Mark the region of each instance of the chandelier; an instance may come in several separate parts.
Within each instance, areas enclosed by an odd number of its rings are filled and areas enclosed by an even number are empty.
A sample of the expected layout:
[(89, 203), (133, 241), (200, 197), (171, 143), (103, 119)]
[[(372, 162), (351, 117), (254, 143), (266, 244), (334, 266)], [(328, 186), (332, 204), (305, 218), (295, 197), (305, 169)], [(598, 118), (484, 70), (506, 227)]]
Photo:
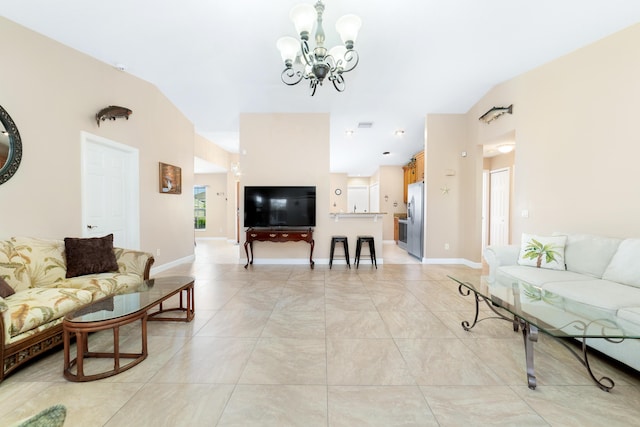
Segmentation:
[[(322, 85), (325, 79), (329, 80), (338, 92), (342, 92), (346, 88), (343, 74), (352, 70), (357, 66), (359, 59), (358, 53), (353, 49), (356, 38), (361, 25), (361, 19), (355, 15), (344, 15), (336, 23), (336, 28), (344, 44), (334, 47), (329, 51), (324, 47), (325, 35), (322, 25), (322, 18), (325, 7), (321, 0), (318, 0), (314, 7), (309, 4), (301, 4), (291, 9), (290, 16), (300, 37), (300, 41), (290, 36), (281, 37), (277, 42), (277, 47), (280, 51), (285, 67), (280, 77), (284, 83), (291, 86), (297, 84), (304, 79), (309, 80), (311, 96), (315, 94), (317, 87)], [(312, 30), (314, 22), (317, 23), (315, 37), (316, 46), (312, 51), (309, 46), (309, 36)]]

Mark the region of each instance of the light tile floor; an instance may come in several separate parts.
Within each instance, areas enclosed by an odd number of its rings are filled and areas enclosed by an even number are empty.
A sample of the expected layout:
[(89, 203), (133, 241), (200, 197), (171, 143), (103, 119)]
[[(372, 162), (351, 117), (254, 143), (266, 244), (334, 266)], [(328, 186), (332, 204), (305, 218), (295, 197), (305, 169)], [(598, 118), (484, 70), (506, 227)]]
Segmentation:
[[(62, 402), (68, 409), (66, 426), (470, 426), (491, 425), (526, 426), (628, 426), (640, 423), (640, 375), (594, 356), (595, 371), (612, 377), (617, 385), (609, 394), (594, 386), (583, 367), (561, 346), (542, 334), (535, 348), (538, 388), (530, 391), (526, 385), (522, 337), (506, 322), (490, 320), (481, 323), (471, 332), (463, 332), (459, 322), (470, 319), (473, 312), (470, 298), (461, 297), (447, 274), (473, 278), (482, 272), (461, 266), (422, 265), (392, 245), (384, 245), (384, 264), (375, 269), (368, 264), (350, 270), (344, 265), (325, 266), (255, 265), (246, 270), (238, 262), (239, 247), (214, 240), (200, 240), (196, 249), (196, 261), (167, 271), (161, 275), (189, 274), (196, 276), (196, 318), (190, 323), (149, 322), (149, 357), (139, 365), (119, 375), (91, 383), (70, 383), (62, 377), (62, 350), (38, 360), (0, 383), (0, 426), (10, 425), (51, 405)], [(123, 348), (139, 346), (136, 327), (123, 330)], [(91, 345), (106, 346), (110, 337), (102, 333), (91, 336)]]

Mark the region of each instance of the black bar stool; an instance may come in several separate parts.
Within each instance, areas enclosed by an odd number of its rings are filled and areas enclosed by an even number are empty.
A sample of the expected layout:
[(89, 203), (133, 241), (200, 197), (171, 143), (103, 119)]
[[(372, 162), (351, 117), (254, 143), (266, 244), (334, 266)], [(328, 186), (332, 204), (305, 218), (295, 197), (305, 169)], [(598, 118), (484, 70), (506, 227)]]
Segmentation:
[(346, 262), (349, 268), (351, 268), (350, 263), (348, 244), (348, 240), (346, 236), (333, 236), (331, 241), (330, 254), (330, 259), (329, 264), (331, 269), (333, 261), (334, 255), (334, 251), (336, 243), (342, 243), (344, 248), (344, 254)]
[(356, 254), (354, 263), (358, 269), (360, 259), (361, 251), (363, 243), (368, 243), (369, 247), (369, 253), (371, 260), (372, 264), (377, 268), (377, 263), (375, 251), (375, 245), (373, 236), (357, 236)]

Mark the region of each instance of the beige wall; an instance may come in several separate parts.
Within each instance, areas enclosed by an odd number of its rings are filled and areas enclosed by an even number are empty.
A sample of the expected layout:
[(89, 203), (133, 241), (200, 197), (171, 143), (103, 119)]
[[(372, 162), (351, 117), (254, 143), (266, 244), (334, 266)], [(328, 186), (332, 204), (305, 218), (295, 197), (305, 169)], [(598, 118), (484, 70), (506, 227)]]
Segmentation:
[(227, 224), (227, 214), (229, 210), (229, 204), (233, 205), (235, 199), (233, 194), (229, 195), (227, 192), (227, 173), (220, 173), (216, 174), (194, 174), (194, 185), (206, 186), (206, 230), (196, 230), (195, 233), (196, 238), (226, 238), (227, 234), (226, 226)]
[[(240, 115), (240, 162), (242, 166), (241, 187), (241, 194), (244, 194), (243, 186), (264, 185), (277, 185), (316, 186), (316, 224), (314, 258), (328, 256), (331, 233), (329, 223), (330, 190), (329, 157), (329, 115), (324, 113), (312, 114), (297, 113), (251, 114)], [(303, 263), (309, 258), (309, 245), (303, 242), (285, 244), (281, 243), (259, 242), (254, 245), (254, 255), (256, 259), (267, 259), (271, 258), (297, 260)], [(241, 244), (246, 240), (246, 234), (241, 232)], [(244, 212), (243, 199), (240, 212)]]
[[(329, 212), (348, 212), (347, 199), (348, 177), (347, 173), (332, 173), (330, 176), (330, 195), (329, 199), (330, 201)], [(340, 195), (335, 194), (336, 189), (342, 190)]]
[[(195, 139), (194, 155), (200, 158), (227, 170), (225, 174), (207, 174), (200, 174), (198, 177), (199, 181), (206, 182), (216, 182), (216, 186), (221, 185), (222, 176), (224, 176), (224, 189), (216, 192), (217, 193), (225, 192), (225, 211), (218, 214), (211, 218), (211, 228), (204, 232), (196, 231), (196, 237), (224, 237), (228, 240), (234, 242), (238, 242), (237, 227), (237, 200), (238, 194), (236, 185), (239, 179), (232, 167), (232, 163), (239, 163), (239, 155), (234, 153), (230, 153), (226, 151), (200, 135), (196, 134)], [(216, 207), (219, 207), (219, 203), (216, 203)]]
[[(640, 24), (623, 31), (520, 76), (493, 89), (471, 109), (470, 116), (477, 117), (492, 105), (514, 104), (514, 113), (483, 127), (485, 132), (496, 123), (495, 134), (515, 129), (517, 148), (515, 159), (515, 188), (512, 218), (512, 229), (515, 242), (519, 242), (521, 233), (550, 233), (556, 231), (593, 233), (614, 236), (640, 236), (640, 192), (637, 160), (640, 156), (640, 127), (638, 119), (638, 104), (640, 97), (640, 56), (631, 54), (640, 47)], [(529, 218), (522, 218), (521, 211), (529, 210)]]
[(371, 182), (371, 177), (349, 177), (348, 180), (348, 187), (370, 186)]
[(494, 170), (506, 168), (513, 168), (515, 161), (515, 155), (516, 153), (515, 150), (510, 153), (502, 154), (490, 157), (484, 159), (484, 170)]
[[(0, 17), (0, 50), (5, 59), (0, 80), (1, 103), (16, 123), (23, 141), (23, 160), (15, 176), (0, 187), (0, 237), (23, 235), (47, 238), (60, 238), (82, 235), (80, 183), (80, 132), (84, 131), (139, 149), (140, 209), (140, 240), (142, 249), (156, 254), (156, 266), (193, 255), (193, 232), (192, 203), (194, 128), (192, 124), (152, 85), (6, 20)], [(158, 190), (158, 161), (182, 167), (183, 195), (160, 194)], [(103, 122), (99, 128), (95, 120), (95, 112), (109, 105), (121, 105), (134, 110), (130, 119)]]
[[(481, 193), (482, 150), (469, 144), (467, 117), (463, 115), (434, 114), (426, 116), (426, 139), (425, 184), (426, 198), (425, 209), (426, 213), (424, 257), (431, 261), (443, 259), (464, 259), (477, 262), (480, 255), (480, 248), (474, 254), (475, 236), (476, 232), (478, 245), (480, 241), (480, 229), (473, 216), (477, 205), (482, 199), (477, 197), (478, 190)], [(480, 188), (478, 189), (476, 181), (478, 172), (480, 179)], [(466, 151), (466, 157), (462, 156), (462, 151)], [(453, 176), (447, 171), (454, 171)], [(444, 249), (446, 244), (450, 249)]]
[(233, 155), (213, 143), (207, 139), (198, 134), (195, 135), (194, 152), (194, 156), (200, 158), (225, 169), (225, 170), (229, 170)]
[[(400, 166), (382, 166), (379, 168), (380, 190), (380, 211), (388, 213), (383, 218), (383, 239), (386, 241), (392, 241), (394, 238), (394, 213), (406, 213), (406, 205), (403, 200), (403, 188), (404, 182), (403, 171)], [(385, 195), (388, 198), (385, 200)]]
[[(241, 218), (239, 216), (239, 208), (240, 198), (244, 195), (240, 191), (240, 183), (241, 175), (236, 175), (231, 169), (227, 174), (227, 184), (228, 204), (228, 208), (226, 218), (226, 236), (229, 241), (239, 242), (240, 236), (240, 232), (242, 228)], [(231, 154), (230, 159), (232, 163), (239, 162), (239, 154)]]
[[(584, 48), (576, 51), (497, 86), (490, 91), (465, 115), (427, 115), (427, 209), (426, 258), (460, 258), (478, 262), (480, 251), (483, 161), (480, 150), (481, 145), (515, 135), (516, 147), (514, 170), (514, 188), (511, 218), (513, 242), (518, 243), (522, 232), (546, 234), (558, 231), (640, 237), (640, 192), (637, 160), (640, 156), (640, 125), (637, 117), (640, 94), (640, 57), (629, 53), (640, 47), (640, 23)], [(494, 106), (506, 106), (514, 104), (513, 115), (506, 114), (489, 124), (478, 121), (478, 117)], [(449, 255), (441, 249), (446, 240), (458, 241)], [(441, 171), (447, 166), (456, 169), (456, 177), (444, 178)], [(449, 178), (450, 196), (442, 196), (438, 190)], [(521, 214), (524, 209), (529, 210), (529, 218), (523, 218)], [(469, 152), (466, 158), (459, 156), (462, 150)]]
[[(242, 114), (240, 118), (240, 162), (242, 166), (241, 187), (241, 194), (244, 194), (243, 186), (256, 185), (316, 185), (316, 226), (314, 230), (314, 260), (320, 263), (327, 263), (329, 258), (331, 235), (346, 235), (349, 241), (352, 258), (355, 253), (356, 234), (374, 235), (378, 257), (382, 262), (382, 224), (371, 219), (340, 218), (336, 221), (328, 215), (333, 207), (331, 202), (336, 186), (347, 184), (350, 180), (340, 174), (330, 174), (329, 139), (329, 115), (322, 113), (278, 113), (276, 114)], [(287, 243), (258, 242), (253, 245), (256, 263), (287, 262), (307, 264), (309, 255), (309, 245), (303, 242)], [(241, 244), (246, 240), (246, 227), (242, 227)], [(346, 189), (344, 185), (342, 196), (346, 199)], [(368, 186), (369, 177), (364, 180)], [(241, 212), (245, 211), (241, 202)], [(244, 260), (244, 250), (240, 253)], [(315, 129), (311, 134), (308, 129)]]

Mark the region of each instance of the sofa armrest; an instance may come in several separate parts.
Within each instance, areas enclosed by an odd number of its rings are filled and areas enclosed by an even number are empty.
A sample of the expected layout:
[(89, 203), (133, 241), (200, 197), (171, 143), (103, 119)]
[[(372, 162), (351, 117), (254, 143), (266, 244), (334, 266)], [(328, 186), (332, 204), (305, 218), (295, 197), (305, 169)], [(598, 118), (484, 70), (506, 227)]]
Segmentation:
[(5, 343), (9, 341), (10, 336), (7, 325), (10, 325), (10, 314), (8, 311), (9, 308), (4, 298), (0, 297), (0, 356), (1, 354), (0, 361), (1, 365), (0, 366), (0, 381), (2, 381), (4, 374), (4, 351)]
[(119, 268), (119, 272), (124, 273), (131, 273), (139, 275), (144, 280), (149, 279), (150, 269), (155, 260), (151, 253), (121, 248), (114, 248), (114, 251)]
[(494, 282), (498, 267), (506, 265), (517, 265), (520, 249), (520, 245), (513, 245), (495, 246), (487, 246), (484, 251), (484, 257), (489, 266), (489, 278), (490, 282)]

